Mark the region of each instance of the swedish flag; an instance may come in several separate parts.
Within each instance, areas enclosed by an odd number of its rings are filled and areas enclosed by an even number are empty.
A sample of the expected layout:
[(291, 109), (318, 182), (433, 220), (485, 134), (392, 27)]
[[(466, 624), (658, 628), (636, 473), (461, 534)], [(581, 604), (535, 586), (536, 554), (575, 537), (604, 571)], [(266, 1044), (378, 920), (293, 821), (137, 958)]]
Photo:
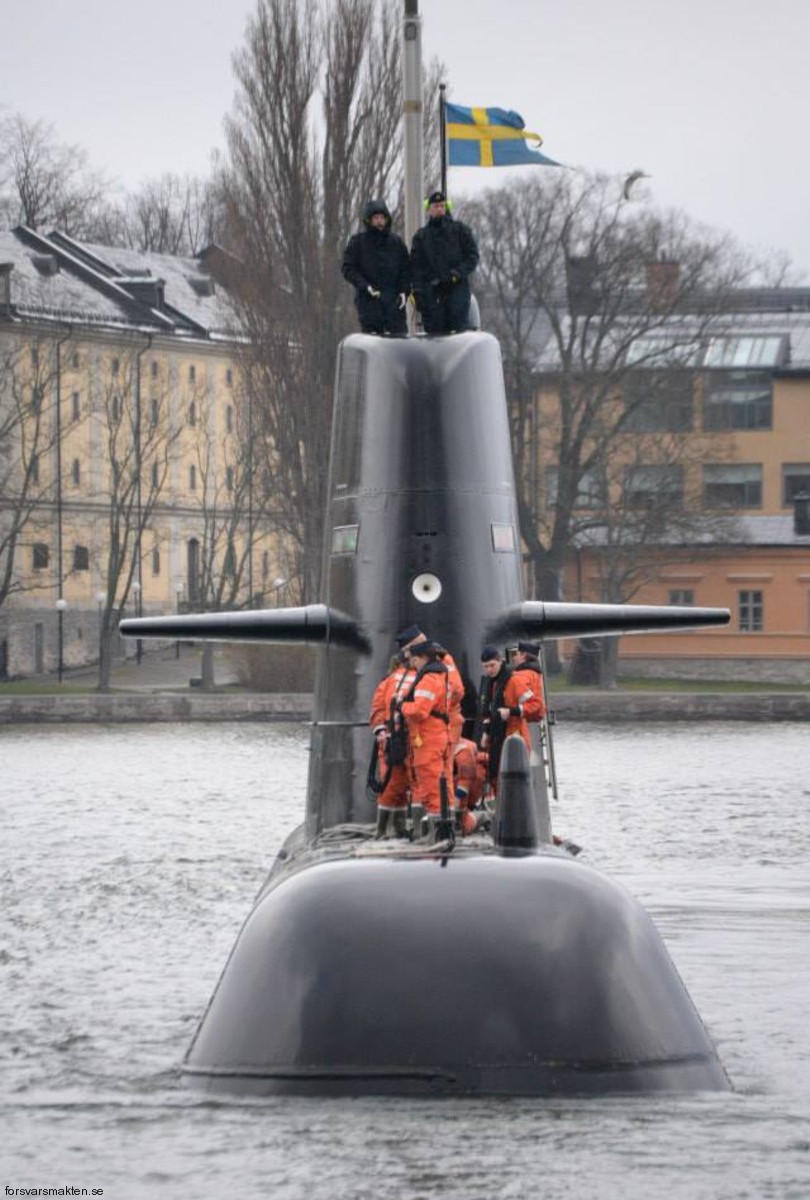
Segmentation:
[(534, 140), (539, 147), (543, 139), (537, 134), (527, 131), (522, 117), (518, 113), (498, 108), (468, 107), (445, 103), (445, 116), (449, 166), (501, 167), (524, 164), (557, 166), (561, 165), (527, 144), (527, 139)]

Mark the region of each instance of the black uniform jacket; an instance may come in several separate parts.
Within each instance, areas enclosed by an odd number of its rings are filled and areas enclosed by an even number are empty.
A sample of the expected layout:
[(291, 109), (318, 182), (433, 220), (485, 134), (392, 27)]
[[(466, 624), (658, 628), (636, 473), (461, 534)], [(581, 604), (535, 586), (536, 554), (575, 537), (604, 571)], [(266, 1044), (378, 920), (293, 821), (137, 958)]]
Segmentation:
[(448, 281), (452, 271), (457, 272), (464, 280), (474, 271), (479, 261), (478, 247), (472, 232), (467, 225), (446, 214), (431, 219), (415, 233), (412, 244), (411, 265), (414, 292), (419, 292)]
[(406, 294), (410, 292), (410, 260), (406, 245), (399, 236), (388, 229), (380, 230), (370, 227), (351, 237), (345, 249), (342, 264), (342, 273), (345, 279), (363, 293), (369, 284), (384, 293)]

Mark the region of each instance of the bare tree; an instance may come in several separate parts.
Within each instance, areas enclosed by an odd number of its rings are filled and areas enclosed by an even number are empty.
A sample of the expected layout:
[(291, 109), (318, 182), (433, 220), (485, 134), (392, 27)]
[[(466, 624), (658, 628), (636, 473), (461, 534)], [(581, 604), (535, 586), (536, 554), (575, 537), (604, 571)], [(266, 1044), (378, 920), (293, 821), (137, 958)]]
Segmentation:
[(336, 346), (353, 325), (349, 291), (339, 273), (340, 254), (366, 200), (373, 196), (395, 201), (401, 189), (400, 52), (394, 4), (362, 0), (337, 0), (329, 5), (310, 0), (261, 0), (248, 28), (245, 48), (234, 58), (238, 87), (236, 109), (227, 124), (229, 159), (222, 176), (229, 248), (234, 254), (227, 280), (252, 350), (245, 353), (242, 372), (253, 399), (266, 459), (279, 497), (281, 526), (297, 545), (301, 564), (303, 599), (312, 599), (318, 590)]
[[(258, 484), (252, 434), (252, 414), (248, 405), (236, 394), (224, 413), (217, 413), (204, 384), (199, 383), (189, 401), (194, 407), (194, 448), (195, 486), (191, 500), (196, 500), (199, 513), (199, 553), (196, 603), (207, 612), (239, 608), (254, 601), (253, 561), (257, 528), (266, 529), (266, 496)], [(202, 651), (202, 687), (213, 686), (213, 649), (208, 643)]]
[(194, 255), (216, 240), (218, 216), (215, 192), (210, 182), (197, 177), (175, 175), (170, 173), (144, 183), (137, 191), (128, 194), (120, 204), (109, 205), (98, 212), (92, 232), (92, 238), (105, 244), (124, 246), (141, 251), (183, 256)]
[(104, 451), (97, 466), (94, 500), (97, 510), (103, 514), (106, 526), (100, 547), (104, 597), (100, 613), (99, 691), (109, 690), (111, 663), (111, 638), (117, 627), (117, 613), (125, 607), (133, 593), (133, 584), (140, 583), (140, 565), (143, 555), (144, 534), (151, 525), (159, 501), (163, 498), (180, 430), (173, 422), (167, 396), (151, 395), (148, 410), (141, 390), (140, 357), (145, 347), (109, 360), (99, 381), (96, 418), (99, 423)]
[(24, 570), (19, 568), (18, 555), (21, 548), (32, 549), (39, 544), (38, 530), (42, 530), (42, 546), (47, 545), (46, 532), (52, 528), (58, 488), (58, 455), (65, 438), (67, 423), (60, 420), (58, 386), (58, 349), (67, 339), (39, 334), (24, 342), (15, 334), (5, 334), (0, 341), (0, 607), (11, 595), (52, 585), (54, 579), (49, 547), (47, 574), (33, 575), (30, 562)]
[[(694, 228), (682, 214), (661, 215), (627, 202), (619, 180), (547, 171), (494, 192), (468, 209), (482, 246), (481, 278), (487, 320), (503, 340), (522, 533), (533, 566), (536, 594), (545, 599), (562, 599), (564, 567), (579, 536), (596, 527), (611, 528), (610, 540), (633, 544), (638, 575), (643, 544), (649, 557), (665, 532), (658, 519), (644, 536), (631, 506), (621, 505), (614, 465), (625, 460), (635, 417), (644, 410), (662, 412), (671, 401), (674, 380), (691, 390), (694, 353), (727, 306), (731, 291), (743, 281), (749, 266), (729, 239)], [(649, 465), (676, 466), (671, 457), (686, 454), (689, 438), (671, 438), (664, 456), (660, 439)], [(581, 499), (593, 492), (597, 478), (607, 479), (613, 469), (613, 482), (595, 511)], [(554, 472), (553, 502), (542, 482), (548, 468)], [(627, 522), (619, 539), (616, 521), (623, 511)], [(643, 373), (645, 387), (633, 389), (630, 381)]]
[(60, 143), (57, 139), (53, 126), (42, 121), (31, 121), (18, 113), (0, 119), (0, 216), (9, 227), (21, 223), (38, 229), (46, 225), (58, 226), (63, 232), (76, 237), (86, 236), (93, 227), (109, 186), (103, 176), (87, 167), (87, 153), (78, 146)]

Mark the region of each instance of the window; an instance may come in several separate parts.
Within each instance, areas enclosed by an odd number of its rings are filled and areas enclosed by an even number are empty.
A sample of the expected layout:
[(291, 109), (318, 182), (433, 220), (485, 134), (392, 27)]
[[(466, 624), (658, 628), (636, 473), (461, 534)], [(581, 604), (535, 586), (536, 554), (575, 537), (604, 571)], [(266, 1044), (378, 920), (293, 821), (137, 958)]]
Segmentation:
[(151, 488), (156, 489), (160, 486), (159, 471), (158, 463), (154, 461), (151, 466)]
[(49, 564), (49, 548), (47, 544), (41, 543), (34, 543), (33, 548), (33, 552), (32, 565), (34, 570), (39, 570), (46, 569)]
[(704, 365), (714, 367), (770, 367), (778, 365), (785, 360), (786, 340), (783, 335), (773, 336), (737, 336), (713, 337), (708, 345), (704, 359)]
[(79, 459), (74, 459), (71, 466), (71, 479), (73, 484), (78, 486), (81, 481), (81, 467)]
[(150, 371), (152, 379), (157, 379), (159, 375), (159, 366), (158, 362), (153, 360), (150, 365)]
[(30, 352), (31, 360), (31, 365), (35, 367), (39, 365), (39, 349), (36, 347), (32, 347)]
[(782, 504), (786, 507), (792, 505), (796, 495), (801, 492), (810, 493), (810, 463), (803, 464), (783, 464), (782, 471)]
[(156, 546), (152, 549), (151, 560), (152, 576), (159, 576), (160, 574), (161, 563), (160, 556), (160, 548)]
[(495, 552), (514, 552), (516, 547), (516, 541), (514, 528), (512, 524), (500, 523), (492, 523), (491, 528), (492, 547)]
[(111, 360), (111, 373), (114, 375), (118, 375), (120, 368), (120, 360), (116, 357)]
[(694, 591), (691, 589), (671, 589), (668, 594), (668, 604), (678, 606), (694, 606)]
[(703, 468), (704, 505), (709, 508), (741, 508), (762, 507), (762, 466), (755, 464), (729, 464), (727, 465), (708, 465)]
[(71, 361), (71, 365), (73, 370), (78, 370), (80, 367), (80, 357), (79, 353), (73, 353)]
[(333, 527), (332, 534), (331, 552), (334, 554), (354, 554), (357, 548), (359, 529), (358, 525)]
[(628, 469), (625, 475), (624, 486), (625, 503), (631, 508), (681, 508), (683, 496), (683, 470), (681, 466), (672, 464), (641, 465)]
[(122, 408), (120, 397), (116, 394), (114, 394), (111, 399), (110, 409), (112, 422), (117, 424), (120, 421)]
[(740, 590), (738, 594), (738, 618), (740, 631), (750, 632), (762, 631), (764, 614), (763, 595), (762, 590)]
[(74, 546), (73, 561), (73, 569), (76, 571), (85, 571), (89, 569), (89, 551), (88, 547), (80, 545)]
[(236, 556), (233, 542), (229, 541), (228, 543), (223, 566), (224, 573), (228, 576), (233, 576), (236, 571)]
[(31, 411), (35, 414), (39, 414), (41, 411), (43, 395), (43, 389), (37, 385), (32, 386), (31, 401)]
[(269, 551), (263, 551), (261, 561), (261, 572), (262, 580), (266, 581), (269, 576)]
[(655, 372), (636, 371), (630, 374), (624, 384), (623, 397), (626, 415), (623, 428), (631, 432), (683, 432), (693, 429), (693, 396), (694, 386), (692, 374), (686, 371), (663, 370)]
[(234, 485), (234, 468), (231, 466), (227, 466), (226, 471), (226, 487), (229, 492), (233, 491)]
[(159, 400), (154, 397), (151, 399), (150, 412), (150, 422), (153, 428), (159, 424), (160, 408)]
[(71, 398), (71, 417), (73, 421), (79, 421), (81, 414), (81, 405), (80, 392), (74, 391)]
[(230, 388), (233, 386), (233, 374), (232, 369), (228, 368), (225, 374), (226, 382), (226, 386)]
[(233, 431), (233, 407), (229, 404), (226, 408), (226, 429), (229, 433)]
[(38, 484), (40, 480), (40, 462), (39, 455), (35, 453), (31, 455), (29, 468), (31, 483)]
[(196, 490), (196, 468), (193, 464), (189, 468), (189, 487), (191, 491)]
[(196, 368), (193, 364), (189, 366), (188, 378), (190, 383), (194, 383), (196, 380)]
[(196, 405), (194, 401), (192, 401), (188, 410), (188, 422), (189, 426), (196, 426), (197, 420), (197, 416)]
[[(577, 494), (574, 501), (574, 508), (581, 509), (600, 509), (604, 507), (607, 501), (607, 488), (605, 476), (601, 469), (594, 468), (581, 473), (577, 486)], [(555, 507), (557, 503), (559, 480), (559, 468), (546, 468), (546, 499), (548, 507)]]
[(762, 373), (732, 372), (704, 377), (703, 424), (706, 431), (772, 429), (772, 386), (770, 376)]

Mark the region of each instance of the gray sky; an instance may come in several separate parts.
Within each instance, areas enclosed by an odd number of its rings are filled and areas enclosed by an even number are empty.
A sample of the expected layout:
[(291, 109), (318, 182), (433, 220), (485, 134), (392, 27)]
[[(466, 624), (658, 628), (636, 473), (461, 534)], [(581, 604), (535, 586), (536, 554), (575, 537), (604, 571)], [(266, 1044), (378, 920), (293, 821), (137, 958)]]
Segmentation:
[[(786, 252), (805, 278), (810, 278), (810, 162), (803, 133), (810, 113), (810, 2), (802, 0), (514, 0), (422, 0), (425, 57), (437, 56), (446, 63), (452, 96), (458, 103), (515, 108), (545, 140), (544, 151), (567, 164), (618, 173), (642, 167), (652, 177), (641, 186), (655, 204), (683, 209), (695, 220), (732, 232), (753, 250)], [(240, 46), (254, 0), (28, 0), (5, 8), (0, 45), (0, 105), (55, 124), (60, 139), (86, 147), (93, 165), (130, 187), (165, 171), (206, 173), (212, 148), (222, 146), (222, 120), (233, 99), (231, 53)], [(509, 175), (504, 170), (451, 170), (450, 189), (457, 193), (502, 183)]]

